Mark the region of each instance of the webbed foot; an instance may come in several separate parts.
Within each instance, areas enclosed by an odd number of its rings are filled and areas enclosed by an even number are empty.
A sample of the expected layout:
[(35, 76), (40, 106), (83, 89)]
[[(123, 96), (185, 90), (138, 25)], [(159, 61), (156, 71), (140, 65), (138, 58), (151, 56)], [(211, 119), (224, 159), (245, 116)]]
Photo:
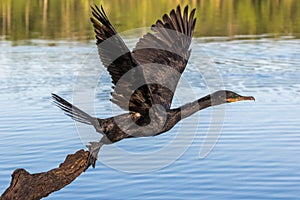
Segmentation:
[(88, 159), (87, 163), (88, 167), (89, 167), (91, 164), (94, 169), (95, 167), (98, 156), (99, 151), (103, 144), (100, 140), (99, 142), (90, 142), (90, 144), (88, 145), (86, 145), (90, 153)]

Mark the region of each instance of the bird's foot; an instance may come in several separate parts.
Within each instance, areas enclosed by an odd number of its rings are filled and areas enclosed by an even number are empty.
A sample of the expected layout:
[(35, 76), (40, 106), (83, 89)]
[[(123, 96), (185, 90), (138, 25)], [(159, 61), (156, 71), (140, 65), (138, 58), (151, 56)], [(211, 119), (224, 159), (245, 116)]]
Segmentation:
[(90, 142), (90, 144), (88, 145), (86, 145), (90, 153), (88, 159), (87, 164), (89, 167), (91, 164), (94, 169), (95, 167), (95, 166), (98, 156), (99, 151), (103, 144), (102, 142)]

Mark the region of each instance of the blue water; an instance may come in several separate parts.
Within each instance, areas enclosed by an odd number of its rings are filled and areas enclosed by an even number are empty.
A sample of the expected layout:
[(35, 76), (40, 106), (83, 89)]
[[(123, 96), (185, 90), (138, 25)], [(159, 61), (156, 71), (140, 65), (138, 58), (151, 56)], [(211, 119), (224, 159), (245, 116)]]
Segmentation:
[[(192, 90), (196, 93), (196, 97), (206, 95), (210, 89), (226, 88), (244, 95), (251, 95), (256, 98), (256, 102), (239, 102), (204, 110), (179, 124), (170, 131), (158, 137), (123, 140), (113, 146), (126, 153), (127, 157), (114, 153), (113, 147), (105, 147), (100, 154), (100, 160), (95, 169), (89, 169), (68, 186), (50, 195), (46, 199), (209, 199), (299, 199), (300, 191), (300, 47), (300, 41), (291, 39), (272, 39), (204, 42), (201, 38), (193, 40), (193, 52), (183, 78), (190, 85), (181, 87), (181, 94)], [(9, 186), (12, 172), (18, 168), (24, 168), (31, 173), (46, 171), (56, 167), (64, 160), (66, 155), (84, 148), (82, 132), (98, 137), (96, 133), (83, 126), (84, 132), (58, 109), (52, 103), (50, 93), (54, 92), (71, 101), (73, 96), (74, 87), (78, 84), (78, 80), (84, 80), (87, 88), (101, 68), (93, 42), (86, 44), (61, 41), (55, 46), (47, 46), (47, 41), (31, 41), (35, 45), (25, 46), (13, 46), (7, 41), (1, 41), (0, 50), (0, 135), (0, 189), (1, 193)], [(110, 116), (112, 111), (109, 99), (110, 85), (109, 75), (103, 73), (97, 82), (98, 87), (94, 94), (97, 97), (95, 101), (96, 113), (99, 117)], [(207, 134), (216, 134), (217, 143), (206, 157), (200, 159), (200, 152)], [(173, 146), (175, 152), (180, 150), (180, 155), (174, 159), (169, 152), (163, 149), (172, 141), (178, 141)], [(139, 152), (145, 159), (139, 162), (133, 162), (132, 156)], [(193, 100), (181, 98), (174, 101), (175, 106)], [(218, 111), (224, 116), (219, 120), (214, 118), (214, 111)], [(127, 40), (131, 48), (136, 40)], [(214, 127), (221, 127), (221, 132), (214, 131)], [(82, 106), (86, 98), (82, 97)], [(214, 144), (213, 140), (207, 143)]]

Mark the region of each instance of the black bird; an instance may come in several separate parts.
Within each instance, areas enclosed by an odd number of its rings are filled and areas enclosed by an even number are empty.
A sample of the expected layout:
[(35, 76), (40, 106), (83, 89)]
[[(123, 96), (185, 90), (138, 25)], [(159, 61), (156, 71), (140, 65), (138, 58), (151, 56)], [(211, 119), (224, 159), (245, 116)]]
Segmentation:
[(198, 111), (205, 108), (225, 103), (247, 100), (254, 100), (253, 96), (242, 96), (234, 92), (224, 90), (218, 91), (177, 108), (171, 108), (172, 99), (180, 77), (184, 70), (188, 61), (190, 54), (189, 49), (196, 21), (194, 17), (195, 13), (195, 8), (190, 13), (187, 5), (181, 13), (181, 8), (179, 4), (176, 9), (171, 10), (168, 16), (167, 13), (151, 27), (152, 32), (144, 35), (138, 42), (131, 53), (108, 19), (103, 9), (96, 6), (92, 7), (92, 14), (91, 21), (95, 29), (98, 50), (101, 60), (111, 76), (114, 90), (111, 101), (127, 112), (117, 116), (104, 119), (93, 117), (78, 108), (57, 95), (52, 94), (55, 103), (60, 108), (70, 117), (79, 122), (94, 126), (97, 132), (103, 134), (103, 138), (98, 142), (92, 142), (88, 146), (90, 153), (90, 157), (88, 165), (95, 167), (95, 162), (97, 158), (99, 150), (103, 144), (108, 144), (117, 142), (125, 138), (138, 137), (155, 136), (170, 130), (176, 123)]

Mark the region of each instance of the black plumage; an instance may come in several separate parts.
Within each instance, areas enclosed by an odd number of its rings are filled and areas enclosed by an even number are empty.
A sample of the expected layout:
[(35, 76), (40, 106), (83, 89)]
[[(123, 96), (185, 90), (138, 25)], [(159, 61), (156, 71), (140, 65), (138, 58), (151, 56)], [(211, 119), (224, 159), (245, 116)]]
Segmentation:
[(187, 5), (181, 13), (181, 7), (178, 5), (176, 9), (171, 10), (169, 15), (166, 14), (151, 27), (152, 32), (144, 35), (137, 43), (132, 53), (128, 48), (109, 21), (102, 7), (92, 7), (92, 16), (91, 21), (95, 29), (98, 50), (100, 58), (103, 64), (107, 69), (112, 78), (113, 88), (112, 97), (111, 101), (127, 112), (123, 114), (105, 119), (93, 117), (78, 108), (57, 95), (52, 93), (55, 104), (74, 120), (94, 126), (97, 132), (103, 134), (103, 138), (98, 142), (93, 142), (88, 146), (91, 153), (89, 162), (94, 168), (98, 153), (102, 145), (116, 142), (125, 138), (155, 136), (160, 134), (169, 130), (182, 119), (187, 117), (200, 110), (211, 106), (238, 101), (247, 100), (255, 100), (250, 96), (242, 96), (233, 92), (224, 90), (218, 91), (187, 104), (177, 108), (171, 108), (172, 101), (174, 93), (181, 75), (184, 71), (191, 53), (189, 49), (196, 22), (195, 15), (195, 8), (190, 13)]

